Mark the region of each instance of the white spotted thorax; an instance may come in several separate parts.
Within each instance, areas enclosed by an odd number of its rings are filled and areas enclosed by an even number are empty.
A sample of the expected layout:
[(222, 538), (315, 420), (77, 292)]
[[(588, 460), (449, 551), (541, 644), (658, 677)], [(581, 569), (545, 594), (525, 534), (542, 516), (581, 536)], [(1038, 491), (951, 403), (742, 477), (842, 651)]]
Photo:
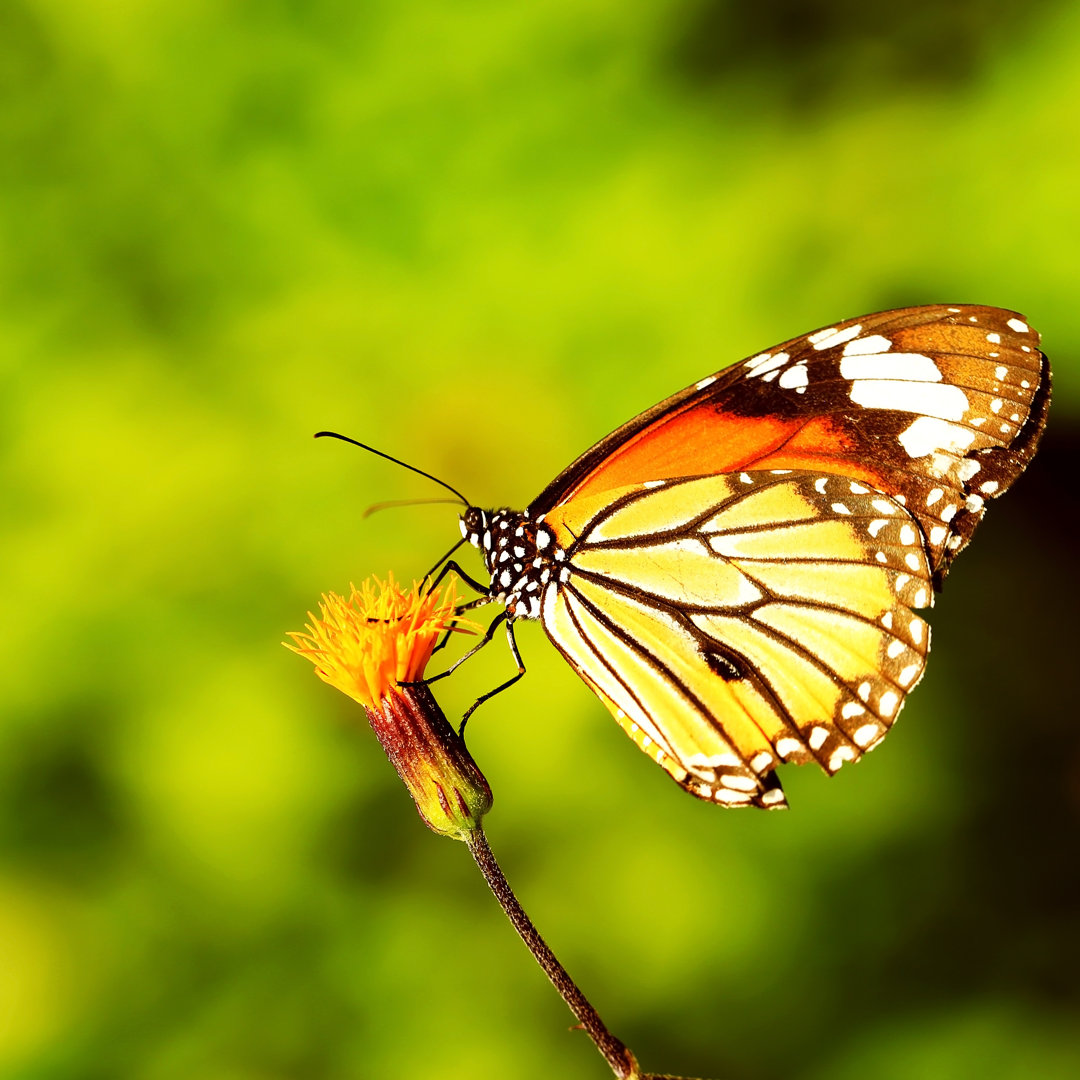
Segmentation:
[(490, 598), (503, 604), (512, 618), (539, 619), (544, 591), (566, 581), (569, 575), (565, 551), (557, 545), (554, 532), (541, 522), (530, 519), (527, 514), (505, 509), (489, 511), (470, 506), (459, 520), (463, 537), (480, 551), (491, 579)]

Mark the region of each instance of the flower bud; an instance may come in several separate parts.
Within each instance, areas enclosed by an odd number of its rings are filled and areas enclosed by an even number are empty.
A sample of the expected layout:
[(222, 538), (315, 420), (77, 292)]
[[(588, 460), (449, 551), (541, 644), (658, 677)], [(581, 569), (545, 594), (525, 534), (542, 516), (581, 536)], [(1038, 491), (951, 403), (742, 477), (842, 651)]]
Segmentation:
[(290, 634), (296, 644), (286, 646), (314, 663), (317, 675), (361, 704), (386, 754), (409, 791), (424, 821), (435, 831), (464, 841), (476, 827), (493, 802), (490, 788), (459, 735), (452, 728), (426, 685), (420, 681), (440, 635), (447, 630), (474, 630), (455, 615), (456, 600), (452, 584), (442, 593), (422, 592), (418, 583), (406, 592), (391, 580), (384, 584), (373, 578), (358, 590), (353, 586), (349, 600), (332, 593), (324, 595), (318, 617), (312, 614), (305, 632)]
[(464, 741), (450, 725), (426, 685), (419, 683), (389, 693), (382, 698), (379, 709), (368, 709), (368, 718), (388, 757), (408, 789), (422, 818), (435, 831), (464, 841), (493, 803), (490, 787), (466, 748)]

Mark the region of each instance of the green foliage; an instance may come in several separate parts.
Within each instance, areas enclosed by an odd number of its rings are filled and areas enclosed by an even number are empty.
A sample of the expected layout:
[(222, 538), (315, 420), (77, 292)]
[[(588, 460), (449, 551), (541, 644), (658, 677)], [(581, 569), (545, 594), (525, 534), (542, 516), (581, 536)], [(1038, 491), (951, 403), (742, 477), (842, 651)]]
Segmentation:
[[(995, 303), (1027, 312), (1056, 364), (1056, 401), (1044, 454), (959, 563), (936, 618), (931, 674), (882, 750), (835, 780), (788, 769), (789, 815), (727, 813), (688, 798), (636, 751), (534, 629), (520, 635), (530, 675), (470, 721), (470, 746), (496, 793), (486, 830), (524, 904), (612, 1028), (650, 1069), (763, 1078), (1077, 1076), (1077, 739), (1063, 580), (1073, 581), (1080, 315), (1075, 300), (1075, 237), (1080, 234), (1080, 18), (1066, 5), (916, 5), (895, 24), (847, 20), (848, 2), (784, 4), (790, 19), (749, 3), (244, 2), (91, 4), (74, 0), (11, 0), (0, 7), (0, 590), (5, 606), (0, 694), (0, 1075), (25, 1080), (316, 1080), (604, 1075), (604, 1068), (501, 918), (463, 849), (431, 837), (356, 714), (278, 643), (324, 591), (377, 572), (419, 577), (458, 534), (451, 506), (361, 514), (371, 501), (435, 494), (423, 480), (311, 433), (336, 427), (440, 474), (480, 503), (522, 505), (590, 441), (667, 393), (795, 332), (875, 308), (935, 300)], [(511, 670), (497, 645), (439, 689), (451, 717)]]

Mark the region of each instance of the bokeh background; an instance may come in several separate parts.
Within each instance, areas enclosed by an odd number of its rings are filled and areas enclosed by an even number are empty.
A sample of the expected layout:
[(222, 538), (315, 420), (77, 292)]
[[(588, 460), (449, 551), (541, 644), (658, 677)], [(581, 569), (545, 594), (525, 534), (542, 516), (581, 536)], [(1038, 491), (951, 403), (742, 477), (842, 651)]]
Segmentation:
[[(915, 0), (887, 9), (853, 0), (554, 0), (541, 4), (257, 0), (3, 1), (0, 5), (0, 598), (0, 1076), (22, 1080), (349, 1080), (601, 1078), (608, 1072), (505, 923), (462, 847), (427, 832), (355, 708), (279, 644), (321, 594), (377, 572), (419, 577), (458, 534), (454, 508), (435, 505), (362, 516), (372, 501), (438, 495), (424, 480), (312, 432), (335, 427), (436, 472), (483, 505), (522, 505), (585, 446), (640, 409), (709, 372), (799, 332), (880, 307), (957, 299), (1018, 308), (1042, 331), (1058, 377), (1048, 437), (1032, 470), (989, 516), (934, 613), (935, 653), (926, 679), (882, 750), (836, 778), (788, 769), (789, 814), (724, 811), (689, 798), (635, 750), (533, 626), (519, 634), (530, 674), (470, 722), (470, 745), (496, 792), (488, 835), (531, 914), (612, 1027), (651, 1069), (735, 1080), (1080, 1076), (1080, 712), (1075, 691), (1080, 380), (1080, 6), (1055, 0)], [(451, 716), (512, 669), (498, 645), (439, 690)]]

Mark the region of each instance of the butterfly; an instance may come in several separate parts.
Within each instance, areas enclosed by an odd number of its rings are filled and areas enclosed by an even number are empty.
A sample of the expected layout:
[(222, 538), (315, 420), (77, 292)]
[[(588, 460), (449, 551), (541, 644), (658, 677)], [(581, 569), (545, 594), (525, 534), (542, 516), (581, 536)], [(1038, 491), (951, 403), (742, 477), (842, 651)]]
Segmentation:
[(930, 607), (956, 555), (969, 542), (989, 499), (999, 497), (1029, 464), (1045, 426), (1051, 375), (1036, 332), (1015, 312), (990, 307), (933, 305), (880, 312), (804, 334), (707, 377), (630, 420), (576, 459), (523, 510), (467, 508), (460, 518), (463, 538), (481, 551), (490, 581), (481, 600), (499, 602), (509, 631), (516, 619), (538, 619), (553, 644), (639, 747), (690, 793), (724, 806), (784, 807), (787, 801), (775, 770), (779, 764), (815, 762), (830, 775), (881, 743), (925, 668), (930, 628), (916, 612)]

